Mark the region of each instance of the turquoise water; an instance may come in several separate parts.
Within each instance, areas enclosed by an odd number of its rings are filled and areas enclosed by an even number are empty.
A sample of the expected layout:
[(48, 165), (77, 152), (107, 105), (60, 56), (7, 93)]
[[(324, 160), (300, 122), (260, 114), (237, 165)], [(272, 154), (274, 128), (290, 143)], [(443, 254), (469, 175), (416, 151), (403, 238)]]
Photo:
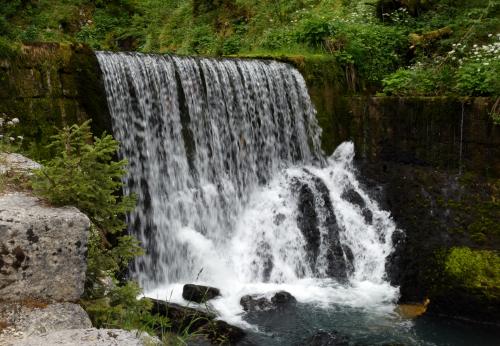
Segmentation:
[(348, 345), (402, 345), (471, 346), (475, 345), (488, 346), (495, 346), (500, 345), (500, 331), (498, 327), (490, 327), (442, 318), (426, 317), (420, 317), (412, 320), (401, 318), (397, 313), (368, 311), (360, 308), (351, 308), (343, 306), (332, 306), (328, 308), (299, 303), (296, 307), (283, 311), (251, 313), (245, 315), (244, 320), (257, 327), (258, 330), (249, 331), (246, 342), (257, 345), (305, 345), (305, 340), (319, 331), (336, 331), (348, 339)]

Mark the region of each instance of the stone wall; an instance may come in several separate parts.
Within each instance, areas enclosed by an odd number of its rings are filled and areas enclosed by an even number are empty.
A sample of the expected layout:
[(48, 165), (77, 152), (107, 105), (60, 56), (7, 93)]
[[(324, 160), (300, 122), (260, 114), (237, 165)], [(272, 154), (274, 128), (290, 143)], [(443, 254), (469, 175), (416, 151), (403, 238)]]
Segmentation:
[(20, 124), (15, 130), (15, 135), (22, 135), (27, 139), (24, 143), (25, 149), (32, 148), (34, 156), (39, 156), (38, 152), (49, 140), (51, 135), (55, 134), (55, 128), (82, 122), (89, 118), (93, 119), (93, 127), (95, 134), (110, 129), (110, 121), (99, 67), (94, 52), (85, 46), (43, 43), (23, 46), (17, 56), (9, 59), (0, 60), (0, 117), (20, 118)]

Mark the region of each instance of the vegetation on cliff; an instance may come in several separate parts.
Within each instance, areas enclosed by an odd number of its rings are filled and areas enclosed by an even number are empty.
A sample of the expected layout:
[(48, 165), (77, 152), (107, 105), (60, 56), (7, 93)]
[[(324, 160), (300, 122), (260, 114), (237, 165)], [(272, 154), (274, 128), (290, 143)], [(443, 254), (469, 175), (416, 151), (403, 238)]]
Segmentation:
[(500, 83), (496, 77), (500, 73), (499, 50), (500, 1), (494, 0), (298, 0), (189, 0), (67, 0), (15, 0), (0, 8), (0, 44), (7, 55), (13, 42), (55, 41), (62, 42), (84, 42), (96, 49), (127, 50), (182, 54), (259, 56), (296, 55), (306, 56), (321, 55), (331, 56), (343, 67), (348, 78), (364, 80), (360, 88), (371, 86), (390, 94), (434, 95), (452, 93), (464, 95), (500, 95)]

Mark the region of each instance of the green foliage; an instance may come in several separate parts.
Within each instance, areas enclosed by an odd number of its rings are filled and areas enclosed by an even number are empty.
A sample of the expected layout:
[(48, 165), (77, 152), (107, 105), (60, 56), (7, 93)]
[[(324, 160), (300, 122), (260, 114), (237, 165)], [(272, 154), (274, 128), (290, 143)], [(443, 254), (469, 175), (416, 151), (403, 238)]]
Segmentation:
[(326, 38), (331, 37), (335, 33), (333, 25), (329, 21), (319, 18), (309, 18), (311, 19), (306, 19), (300, 22), (299, 26), (296, 30), (295, 33), (298, 41), (306, 44), (312, 47), (318, 47), (324, 44)]
[(55, 151), (55, 156), (36, 172), (32, 182), (33, 191), (55, 205), (73, 205), (88, 215), (92, 223), (89, 234), (87, 268), (84, 299), (82, 304), (97, 327), (118, 327), (132, 329), (148, 329), (143, 323), (152, 317), (149, 312), (148, 302), (136, 300), (141, 290), (134, 282), (120, 282), (119, 278), (123, 277), (131, 260), (143, 252), (137, 240), (132, 236), (123, 234), (125, 226), (125, 215), (134, 205), (134, 199), (128, 196), (118, 197), (122, 186), (121, 179), (125, 172), (126, 161), (113, 161), (119, 145), (110, 135), (103, 134), (100, 138), (92, 137), (88, 120), (82, 124), (63, 128), (54, 138), (48, 149)]
[[(167, 0), (56, 0), (28, 1), (12, 0), (0, 9), (0, 56), (9, 54), (13, 42), (53, 41), (62, 42), (85, 42), (95, 49), (134, 50), (149, 52), (208, 55), (250, 55), (265, 52), (272, 56), (318, 54), (334, 56), (347, 75), (358, 84), (380, 87), (384, 79), (385, 93), (397, 95), (436, 95), (449, 94), (490, 96), (499, 94), (498, 59), (478, 61), (472, 60), (471, 49), (458, 54), (457, 44), (467, 47), (488, 45), (488, 35), (496, 35), (500, 26), (500, 2), (495, 0), (454, 1), (450, 0), (429, 1), (355, 0)], [(453, 50), (457, 52), (454, 57), (447, 54)], [(413, 43), (411, 37), (421, 39)], [(441, 30), (447, 28), (445, 35)]]
[(98, 328), (121, 328), (129, 330), (136, 329), (144, 331), (153, 334), (160, 334), (164, 331), (170, 328), (170, 322), (167, 318), (159, 316), (153, 316), (150, 312), (152, 305), (150, 301), (146, 299), (136, 299), (141, 292), (137, 284), (132, 282), (127, 282), (125, 285), (115, 288), (105, 297), (97, 299), (83, 301), (82, 304), (91, 317), (94, 326)]
[(457, 284), (468, 290), (478, 290), (487, 296), (494, 297), (500, 297), (500, 257), (495, 251), (479, 250), (475, 250), (465, 247), (457, 247), (451, 249), (447, 255), (444, 264), (444, 270), (446, 275)]
[(92, 138), (90, 131), (89, 120), (80, 126), (76, 125), (63, 128), (57, 135), (53, 136), (53, 141), (47, 148), (54, 151), (56, 155), (53, 159), (45, 163), (43, 168), (37, 171), (33, 183), (34, 191), (55, 205), (73, 205), (88, 215), (94, 224), (103, 232), (108, 234), (122, 231), (125, 226), (123, 219), (124, 215), (134, 206), (134, 200), (128, 196), (118, 197), (117, 193), (121, 188), (122, 184), (121, 179), (125, 172), (126, 161), (116, 161), (112, 160), (118, 149), (118, 143), (109, 135), (103, 134), (101, 138)]

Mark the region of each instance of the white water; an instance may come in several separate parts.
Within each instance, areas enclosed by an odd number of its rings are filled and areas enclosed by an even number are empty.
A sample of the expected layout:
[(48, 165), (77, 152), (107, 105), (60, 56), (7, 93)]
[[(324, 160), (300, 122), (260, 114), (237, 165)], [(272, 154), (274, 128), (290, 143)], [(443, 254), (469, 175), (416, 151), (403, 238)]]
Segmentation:
[[(129, 174), (125, 180), (125, 192), (138, 194), (138, 206), (129, 218), (129, 230), (141, 240), (148, 253), (135, 263), (134, 274), (151, 297), (186, 303), (181, 296), (183, 284), (196, 282), (221, 288), (222, 296), (210, 302), (223, 319), (242, 324), (239, 300), (245, 294), (270, 294), (278, 290), (287, 290), (301, 302), (328, 306), (332, 304), (387, 310), (396, 297), (398, 291), (385, 281), (385, 261), (392, 249), (391, 237), (396, 228), (388, 213), (384, 211), (361, 189), (353, 168), (354, 146), (349, 142), (341, 144), (330, 158), (324, 159), (319, 146), (320, 132), (302, 75), (288, 65), (276, 62), (200, 59), (121, 53), (97, 53), (103, 71), (115, 135), (122, 143), (122, 155), (129, 160)], [(318, 225), (312, 231), (319, 242), (311, 242), (299, 221), (304, 213), (300, 206), (308, 190), (313, 194), (306, 212), (312, 212)], [(332, 261), (340, 264), (332, 267)]]

